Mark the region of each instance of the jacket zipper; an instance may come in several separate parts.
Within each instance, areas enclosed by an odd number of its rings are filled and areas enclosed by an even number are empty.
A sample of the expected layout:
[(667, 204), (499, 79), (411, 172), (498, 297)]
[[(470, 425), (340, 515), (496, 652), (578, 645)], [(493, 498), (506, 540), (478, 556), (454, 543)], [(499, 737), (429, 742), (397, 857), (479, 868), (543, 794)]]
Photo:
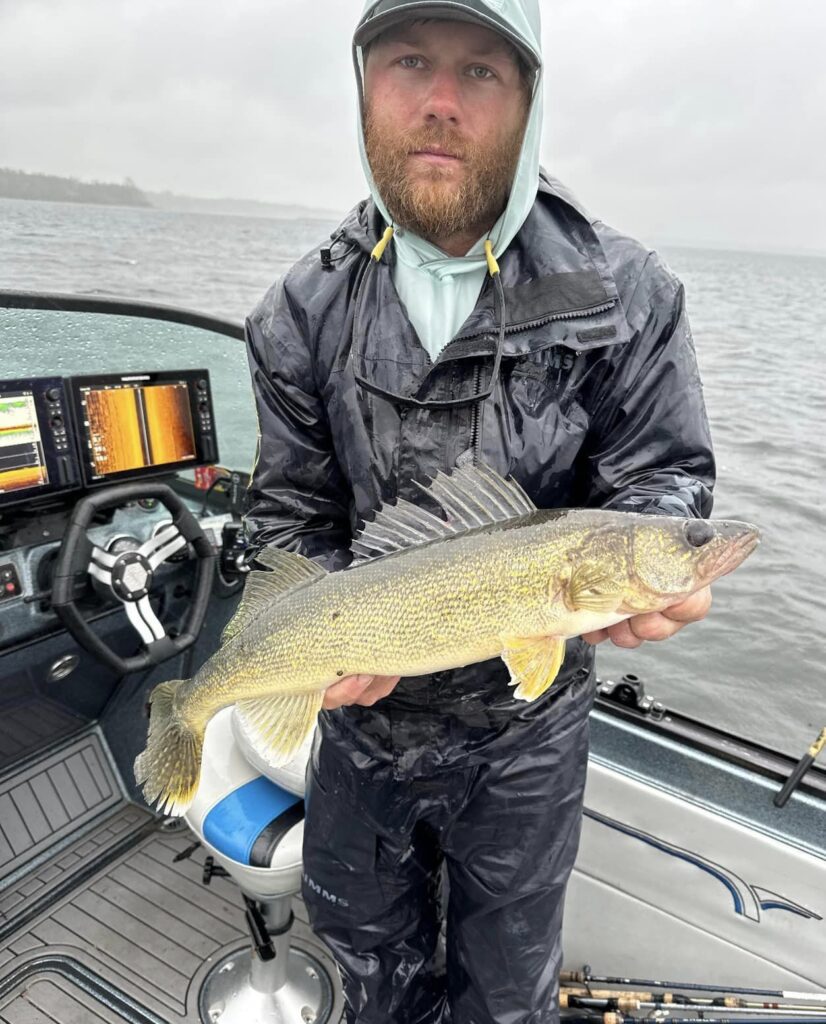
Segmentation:
[(546, 315), (542, 318), (537, 320), (525, 322), (505, 328), (506, 335), (531, 329), (555, 321), (562, 321), (609, 311), (615, 304), (614, 300), (608, 301), (585, 309)]
[[(551, 322), (567, 320), (607, 312), (615, 306), (615, 299), (582, 309), (548, 314), (540, 318), (505, 327), (505, 336), (521, 332), (545, 325)], [(463, 335), (453, 339), (446, 345), (442, 351), (459, 342), (469, 340), (491, 332), (487, 331), (480, 331), (473, 334)]]
[[(480, 457), (480, 408), (481, 402), (476, 401), (472, 408), (471, 435), (472, 463), (474, 467), (478, 466)], [(478, 363), (474, 368), (473, 390), (473, 394), (476, 395), (480, 392), (481, 374), (481, 369)]]

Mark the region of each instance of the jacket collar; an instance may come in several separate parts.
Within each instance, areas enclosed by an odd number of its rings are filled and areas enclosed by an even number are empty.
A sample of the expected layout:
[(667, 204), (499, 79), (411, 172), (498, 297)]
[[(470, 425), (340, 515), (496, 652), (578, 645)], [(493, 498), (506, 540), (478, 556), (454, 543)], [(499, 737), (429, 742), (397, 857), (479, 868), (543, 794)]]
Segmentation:
[[(505, 356), (516, 356), (550, 344), (547, 324), (596, 317), (603, 338), (610, 337), (612, 343), (628, 341), (628, 328), (615, 281), (589, 214), (563, 184), (542, 171), (537, 198), (524, 224), (500, 261), (506, 308)], [(492, 282), (488, 279), (472, 312), (456, 336), (441, 352), (436, 362), (488, 354), (498, 325)], [(389, 328), (382, 310), (397, 309), (401, 304), (393, 282), (392, 270), (394, 258), (391, 244), (373, 271), (362, 324), (373, 336), (377, 352), (381, 350), (382, 338)], [(371, 199), (354, 208), (335, 236), (369, 255), (384, 230), (384, 222)], [(392, 332), (398, 345), (398, 318), (394, 317)], [(410, 324), (411, 345), (421, 347)]]

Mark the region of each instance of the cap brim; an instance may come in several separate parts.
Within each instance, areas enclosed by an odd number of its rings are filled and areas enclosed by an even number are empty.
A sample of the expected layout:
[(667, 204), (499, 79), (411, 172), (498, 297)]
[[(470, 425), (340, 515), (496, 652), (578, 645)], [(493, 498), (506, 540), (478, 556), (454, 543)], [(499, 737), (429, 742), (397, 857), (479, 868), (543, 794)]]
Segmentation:
[(363, 47), (392, 26), (415, 18), (428, 18), (463, 21), (478, 24), (500, 34), (511, 43), (532, 70), (539, 68), (539, 58), (514, 31), (511, 26), (480, 0), (379, 0), (356, 30), (354, 37), (354, 45)]

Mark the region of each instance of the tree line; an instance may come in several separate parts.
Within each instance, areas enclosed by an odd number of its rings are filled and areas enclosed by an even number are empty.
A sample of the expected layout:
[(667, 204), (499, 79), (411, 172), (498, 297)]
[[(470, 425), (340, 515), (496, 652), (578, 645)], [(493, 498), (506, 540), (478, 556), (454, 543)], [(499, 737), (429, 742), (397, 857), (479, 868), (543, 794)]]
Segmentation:
[(77, 179), (37, 173), (31, 173), (0, 167), (0, 197), (19, 199), (151, 207), (151, 202), (129, 177), (121, 184), (98, 182), (83, 182)]

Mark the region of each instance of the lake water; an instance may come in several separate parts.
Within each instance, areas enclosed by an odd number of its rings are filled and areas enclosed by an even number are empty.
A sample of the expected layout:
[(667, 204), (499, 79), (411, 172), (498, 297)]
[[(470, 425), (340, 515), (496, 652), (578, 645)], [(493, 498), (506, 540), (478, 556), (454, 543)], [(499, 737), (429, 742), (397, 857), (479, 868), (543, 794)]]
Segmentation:
[[(685, 284), (718, 461), (715, 515), (751, 520), (763, 530), (763, 544), (742, 569), (714, 585), (715, 604), (709, 617), (666, 642), (630, 651), (600, 646), (600, 674), (612, 678), (631, 671), (645, 678), (648, 692), (675, 708), (793, 754), (800, 754), (826, 722), (825, 624), (826, 620), (826, 484), (826, 347), (822, 317), (826, 307), (826, 258), (664, 248), (666, 259)], [(179, 305), (241, 321), (270, 284), (301, 255), (327, 237), (334, 223), (172, 213), (150, 210), (0, 200), (0, 288), (113, 295)]]

